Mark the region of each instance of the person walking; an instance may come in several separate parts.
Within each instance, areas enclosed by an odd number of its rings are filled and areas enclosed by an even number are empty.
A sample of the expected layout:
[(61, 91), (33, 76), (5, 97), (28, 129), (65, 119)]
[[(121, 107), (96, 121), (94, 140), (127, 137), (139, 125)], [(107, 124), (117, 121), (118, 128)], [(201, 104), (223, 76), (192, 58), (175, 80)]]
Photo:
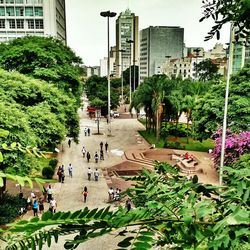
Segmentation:
[(89, 137), (90, 135), (90, 128), (87, 129), (88, 135)]
[(99, 163), (98, 162), (99, 157), (97, 152), (95, 152), (94, 159), (95, 159), (95, 163)]
[(36, 199), (35, 199), (32, 206), (34, 216), (38, 216), (38, 203)]
[(62, 168), (60, 165), (57, 172), (58, 177), (58, 181), (61, 182), (61, 178), (62, 174), (61, 172)]
[(39, 208), (39, 212), (42, 214), (44, 211), (44, 201), (43, 197), (40, 197), (38, 202)]
[(89, 166), (87, 173), (89, 182), (91, 179), (92, 171)]
[(112, 187), (110, 187), (108, 191), (109, 198), (109, 202), (113, 200), (114, 196), (114, 191)]
[(49, 185), (47, 191), (48, 202), (49, 204), (52, 198), (53, 193), (53, 189), (52, 189), (51, 185)]
[(73, 167), (71, 163), (69, 163), (68, 170), (69, 175), (72, 179), (73, 176), (72, 174), (73, 170)]
[(89, 152), (88, 151), (86, 157), (87, 159), (88, 164), (89, 162), (91, 157)]
[(61, 179), (61, 183), (64, 183), (65, 177), (65, 173), (63, 169), (62, 171), (62, 172), (61, 176), (62, 174)]
[(83, 202), (86, 203), (86, 201), (88, 194), (87, 187), (85, 186), (83, 190)]
[(104, 150), (103, 149), (103, 142), (101, 140), (100, 145), (100, 151)]
[(57, 204), (56, 200), (52, 197), (51, 202), (50, 200), (49, 211), (51, 211), (53, 213), (57, 212), (56, 211)]
[(84, 131), (84, 135), (87, 136), (87, 128), (85, 126)]
[(95, 181), (98, 181), (99, 176), (99, 172), (97, 168), (94, 172), (94, 177)]
[(108, 149), (108, 143), (106, 141), (105, 146), (105, 150), (107, 153)]
[(82, 149), (83, 158), (85, 158), (86, 150), (85, 146), (83, 146)]
[(69, 138), (68, 143), (69, 149), (71, 146), (71, 138), (70, 140)]
[(104, 160), (104, 155), (103, 150), (100, 150), (100, 160)]
[(125, 207), (127, 208), (127, 212), (129, 212), (131, 209), (131, 201), (129, 197), (126, 201)]

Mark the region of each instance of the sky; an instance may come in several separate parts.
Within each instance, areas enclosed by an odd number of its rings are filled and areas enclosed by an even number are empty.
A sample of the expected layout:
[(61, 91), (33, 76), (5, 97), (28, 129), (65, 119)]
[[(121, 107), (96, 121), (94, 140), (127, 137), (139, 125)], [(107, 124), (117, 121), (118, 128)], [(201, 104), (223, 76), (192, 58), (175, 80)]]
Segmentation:
[(90, 66), (100, 65), (100, 59), (107, 57), (107, 18), (100, 17), (100, 12), (109, 10), (118, 13), (116, 17), (110, 19), (110, 46), (115, 46), (115, 21), (121, 12), (125, 11), (128, 8), (139, 17), (139, 30), (152, 26), (179, 26), (184, 28), (184, 41), (187, 47), (203, 47), (207, 50), (212, 48), (217, 42), (226, 43), (229, 41), (229, 26), (222, 29), (220, 42), (215, 39), (204, 43), (204, 38), (213, 25), (212, 20), (206, 20), (200, 23), (199, 20), (202, 16), (202, 0), (66, 0), (67, 44), (74, 50), (76, 54), (82, 58), (85, 65)]

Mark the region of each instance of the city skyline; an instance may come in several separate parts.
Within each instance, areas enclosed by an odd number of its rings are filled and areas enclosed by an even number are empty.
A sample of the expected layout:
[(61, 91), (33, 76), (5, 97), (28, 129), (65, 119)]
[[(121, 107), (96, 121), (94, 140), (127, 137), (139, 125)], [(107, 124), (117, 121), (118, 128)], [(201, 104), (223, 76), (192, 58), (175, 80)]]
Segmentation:
[(221, 38), (218, 42), (215, 38), (209, 42), (204, 42), (204, 38), (214, 23), (210, 20), (199, 23), (199, 20), (202, 16), (202, 0), (196, 0), (189, 1), (181, 0), (157, 0), (153, 1), (143, 0), (138, 0), (134, 1), (122, 0), (118, 1), (112, 0), (99, 1), (95, 0), (90, 1), (88, 0), (66, 0), (67, 30), (68, 45), (75, 51), (78, 56), (82, 57), (84, 64), (90, 66), (99, 65), (101, 59), (107, 56), (107, 20), (100, 16), (101, 11), (111, 10), (117, 13), (116, 17), (110, 19), (110, 46), (115, 46), (115, 22), (119, 14), (129, 8), (134, 14), (139, 16), (139, 30), (152, 26), (180, 26), (184, 28), (184, 42), (187, 47), (203, 47), (207, 50), (212, 48), (217, 42), (227, 43), (229, 39), (229, 31), (228, 27), (222, 29)]

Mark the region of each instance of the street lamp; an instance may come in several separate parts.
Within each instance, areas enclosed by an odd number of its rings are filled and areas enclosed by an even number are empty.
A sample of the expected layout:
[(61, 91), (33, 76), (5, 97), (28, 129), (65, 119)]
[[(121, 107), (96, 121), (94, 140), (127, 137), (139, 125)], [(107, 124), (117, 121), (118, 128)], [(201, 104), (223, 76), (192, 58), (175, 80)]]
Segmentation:
[(126, 42), (130, 44), (130, 50), (129, 65), (129, 79), (130, 93), (129, 100), (131, 105), (132, 97), (132, 91), (131, 76), (131, 56), (132, 58), (131, 53), (132, 55), (131, 50), (131, 44), (135, 42), (132, 40), (127, 40)]
[(110, 108), (111, 104), (110, 91), (110, 62), (109, 45), (109, 18), (111, 17), (115, 17), (117, 13), (109, 11), (105, 11), (100, 13), (100, 15), (103, 17), (107, 17), (107, 36), (108, 52), (107, 70), (108, 89), (108, 116), (109, 132), (111, 135), (111, 131), (110, 114)]
[(120, 49), (119, 52), (121, 52), (121, 91), (122, 101), (122, 105), (124, 103), (123, 90), (123, 53), (127, 51), (123, 49)]

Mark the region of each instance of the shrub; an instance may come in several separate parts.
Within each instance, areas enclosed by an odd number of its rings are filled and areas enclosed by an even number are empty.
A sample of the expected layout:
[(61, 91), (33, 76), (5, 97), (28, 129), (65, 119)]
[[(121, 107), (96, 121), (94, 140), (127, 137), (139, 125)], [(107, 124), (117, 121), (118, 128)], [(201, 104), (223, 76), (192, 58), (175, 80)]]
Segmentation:
[(182, 146), (180, 142), (167, 142), (167, 140), (164, 144), (164, 148), (177, 149), (185, 149), (185, 146)]
[(161, 131), (161, 135), (166, 138), (167, 137), (170, 135), (181, 137), (185, 137), (190, 136), (192, 132), (190, 127), (188, 127), (188, 129), (186, 124), (178, 124), (178, 125), (176, 128), (176, 124), (164, 122), (162, 125)]
[(18, 196), (14, 196), (7, 194), (5, 194), (0, 200), (0, 205), (1, 203), (0, 210), (0, 225), (3, 225), (11, 222), (15, 220), (20, 214), (21, 207), (22, 208), (26, 208), (26, 200), (23, 198), (19, 198)]
[(52, 167), (50, 166), (46, 166), (48, 167), (44, 167), (42, 171), (42, 175), (48, 179), (52, 179), (54, 174), (54, 171)]
[(53, 158), (49, 161), (49, 165), (54, 171), (57, 165), (58, 161), (58, 159), (57, 158)]

